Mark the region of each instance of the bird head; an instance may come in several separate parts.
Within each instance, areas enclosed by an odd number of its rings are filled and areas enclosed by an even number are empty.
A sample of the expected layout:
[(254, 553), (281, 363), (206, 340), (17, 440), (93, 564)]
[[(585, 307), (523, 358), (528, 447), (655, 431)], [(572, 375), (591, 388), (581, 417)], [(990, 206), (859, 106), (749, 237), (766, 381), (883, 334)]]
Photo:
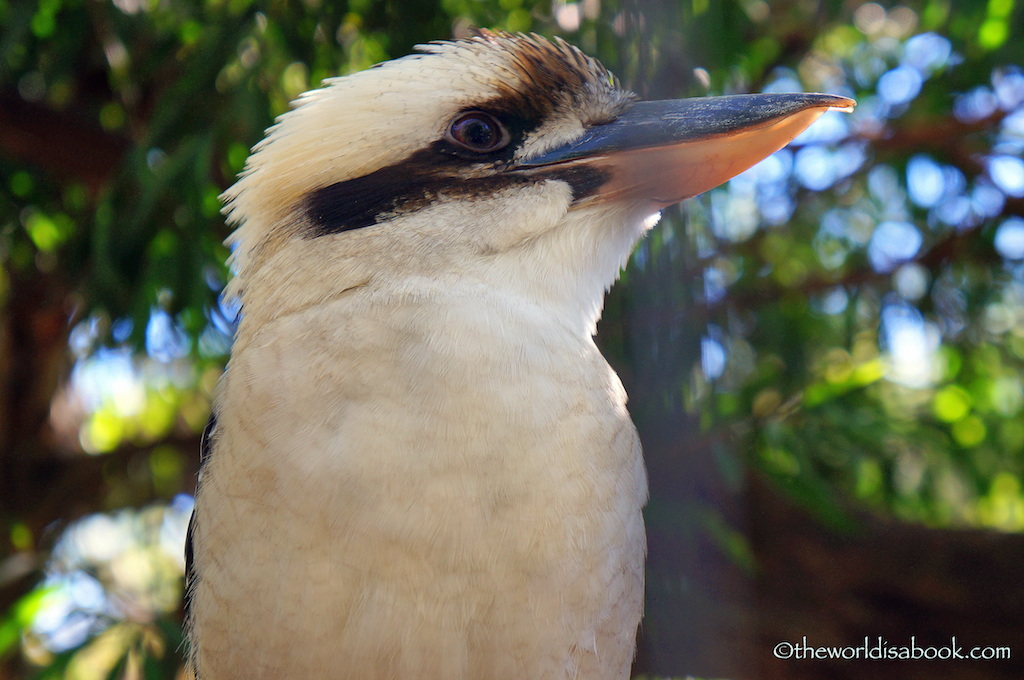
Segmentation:
[(226, 213), (237, 229), (230, 238), (234, 277), (227, 295), (240, 297), (247, 314), (284, 314), (365, 286), (399, 299), (471, 283), (513, 291), (540, 304), (554, 305), (592, 330), (604, 295), (639, 238), (653, 224), (660, 209), (711, 188), (780, 149), (828, 108), (849, 108), (853, 101), (833, 95), (761, 95), (641, 102), (596, 61), (561, 40), (483, 31), (472, 38), (426, 44), (415, 54), (324, 83), (323, 87), (300, 96), (254, 149), (238, 182), (225, 193)]

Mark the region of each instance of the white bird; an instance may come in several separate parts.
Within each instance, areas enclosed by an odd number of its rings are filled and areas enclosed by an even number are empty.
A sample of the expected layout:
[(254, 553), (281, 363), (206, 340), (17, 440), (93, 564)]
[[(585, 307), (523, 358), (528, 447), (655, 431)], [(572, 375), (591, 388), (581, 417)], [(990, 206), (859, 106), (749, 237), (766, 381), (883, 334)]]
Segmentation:
[(717, 185), (784, 145), (828, 108), (853, 105), (832, 95), (763, 95), (638, 103), (599, 63), (560, 40), (482, 31), (471, 39), (425, 44), (418, 53), (327, 83), (301, 97), (256, 146), (239, 181), (226, 194), (234, 276), (226, 295), (239, 297), (244, 308), (207, 437), (188, 550), (188, 663), (199, 680), (539, 680), (628, 678), (643, 601), (645, 470), (622, 386), (592, 341), (604, 294), (661, 208)]

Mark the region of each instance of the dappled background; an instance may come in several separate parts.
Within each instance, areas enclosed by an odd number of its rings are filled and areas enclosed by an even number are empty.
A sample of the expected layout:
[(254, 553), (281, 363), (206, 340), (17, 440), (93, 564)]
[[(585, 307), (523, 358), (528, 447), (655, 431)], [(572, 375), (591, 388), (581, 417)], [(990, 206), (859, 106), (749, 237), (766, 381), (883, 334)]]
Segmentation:
[[(247, 0), (0, 0), (0, 637), (0, 678), (175, 678), (180, 673), (182, 553), (203, 424), (229, 348), (236, 310), (217, 300), (228, 274), (218, 196), (241, 168), (250, 147), (293, 97), (327, 78), (408, 53), (416, 43), (465, 34), (472, 25), (561, 36), (603, 60), (628, 86), (647, 98), (762, 91), (825, 91), (857, 98), (854, 114), (828, 113), (793, 144), (724, 186), (669, 212), (638, 251), (609, 301), (598, 339), (627, 386), (651, 471), (649, 592), (636, 673), (731, 678), (1020, 678), (1024, 662), (1024, 377), (1024, 9), (1014, 0), (912, 0), (901, 5), (855, 1), (655, 0), (650, 2), (481, 0), (251, 2)], [(774, 644), (807, 635), (811, 644), (857, 645), (866, 637), (926, 645), (1009, 646), (1014, 659), (956, 663), (778, 660)]]

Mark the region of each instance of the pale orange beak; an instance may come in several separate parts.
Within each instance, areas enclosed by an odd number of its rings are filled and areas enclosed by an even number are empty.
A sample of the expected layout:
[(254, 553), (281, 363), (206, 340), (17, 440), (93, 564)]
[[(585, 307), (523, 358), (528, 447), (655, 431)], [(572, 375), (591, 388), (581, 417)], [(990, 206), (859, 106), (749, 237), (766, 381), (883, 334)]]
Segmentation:
[(636, 103), (613, 122), (591, 127), (581, 139), (522, 163), (521, 169), (568, 169), (581, 165), (606, 175), (606, 180), (595, 195), (595, 199), (629, 198), (649, 201), (656, 207), (664, 207), (701, 193), (730, 179), (786, 145), (830, 108), (851, 111), (856, 102), (838, 95), (796, 93), (739, 95)]

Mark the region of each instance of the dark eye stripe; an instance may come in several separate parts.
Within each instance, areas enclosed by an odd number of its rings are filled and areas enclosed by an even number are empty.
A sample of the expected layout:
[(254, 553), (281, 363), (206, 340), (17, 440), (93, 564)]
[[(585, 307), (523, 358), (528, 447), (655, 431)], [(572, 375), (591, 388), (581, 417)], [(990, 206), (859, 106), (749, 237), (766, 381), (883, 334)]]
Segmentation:
[(610, 178), (604, 172), (583, 166), (569, 167), (554, 167), (548, 171), (533, 170), (528, 174), (513, 170), (503, 171), (495, 169), (493, 174), (468, 178), (460, 177), (457, 172), (466, 166), (458, 159), (451, 159), (440, 154), (435, 145), (414, 154), (404, 161), (358, 178), (333, 184), (310, 192), (303, 201), (302, 209), (309, 221), (308, 239), (375, 225), (386, 216), (422, 209), (435, 200), (454, 199), (490, 195), (510, 186), (529, 184), (549, 180), (559, 180), (570, 184), (574, 200), (579, 200), (596, 192)]

